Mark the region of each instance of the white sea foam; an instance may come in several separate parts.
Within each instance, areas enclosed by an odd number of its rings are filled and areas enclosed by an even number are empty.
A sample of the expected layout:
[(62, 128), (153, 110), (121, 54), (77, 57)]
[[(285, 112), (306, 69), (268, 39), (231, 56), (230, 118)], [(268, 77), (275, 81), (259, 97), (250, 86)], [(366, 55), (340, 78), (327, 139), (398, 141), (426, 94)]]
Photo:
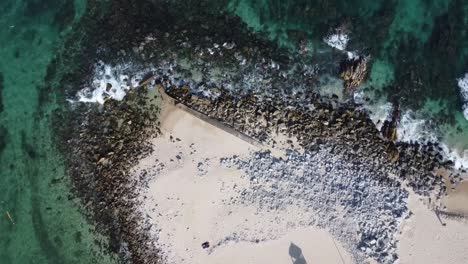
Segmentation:
[(354, 60), (360, 57), (357, 51), (350, 51), (346, 50), (348, 43), (350, 39), (348, 35), (344, 33), (336, 33), (334, 34), (329, 35), (323, 39), (325, 43), (326, 43), (330, 46), (346, 53), (348, 59), (350, 60)]
[(355, 51), (346, 51), (347, 56), (349, 60), (355, 60), (359, 58), (359, 56), (357, 52)]
[(393, 105), (389, 102), (388, 102), (383, 98), (378, 102), (373, 104), (369, 104), (366, 100), (366, 95), (364, 91), (360, 90), (354, 92), (353, 97), (355, 102), (363, 105), (365, 109), (369, 110), (369, 117), (375, 125), (378, 130), (380, 130), (385, 120), (390, 119), (391, 113), (392, 115)]
[(401, 120), (397, 129), (398, 137), (399, 141), (406, 142), (419, 142), (417, 143), (439, 142), (439, 145), (442, 149), (443, 154), (446, 158), (454, 163), (454, 167), (458, 169), (463, 168), (468, 168), (468, 149), (458, 149), (455, 147), (448, 145), (439, 138), (436, 133), (433, 129), (430, 121), (421, 118), (417, 118), (415, 112), (411, 111), (407, 111), (402, 115)]
[(464, 149), (463, 151), (456, 149), (449, 148), (447, 145), (442, 143), (441, 146), (446, 157), (450, 160), (454, 162), (455, 169), (456, 168), (463, 168), (467, 169), (468, 167), (468, 149)]
[(468, 121), (468, 74), (467, 72), (463, 78), (461, 78), (457, 79), (459, 88), (460, 88), (460, 93), (462, 97), (462, 99), (464, 103), (462, 107), (463, 112), (465, 119), (467, 119)]
[(379, 105), (374, 106), (371, 114), (370, 115), (371, 120), (373, 121), (377, 128), (378, 129), (380, 130), (383, 125), (384, 122), (391, 117), (392, 109), (393, 111), (393, 106), (391, 103), (387, 102), (387, 103)]
[(347, 34), (341, 33), (335, 33), (337, 34), (332, 34), (324, 38), (324, 41), (330, 46), (339, 50), (344, 51), (346, 48), (349, 41), (349, 37)]
[(420, 118), (418, 118), (415, 112), (409, 110), (404, 112), (397, 128), (398, 140), (406, 142), (414, 142), (423, 143), (434, 142), (438, 142), (438, 138), (434, 132), (431, 127), (432, 126), (431, 121)]
[(68, 100), (72, 102), (96, 103), (103, 104), (106, 99), (122, 100), (125, 96), (127, 92), (125, 91), (138, 86), (143, 77), (144, 71), (135, 72), (135, 67), (131, 64), (119, 64), (114, 66), (106, 64), (102, 62), (98, 62), (95, 66), (95, 72), (90, 87), (86, 87), (78, 92), (76, 96), (78, 100)]
[[(409, 110), (402, 114), (398, 127), (397, 126), (398, 141), (403, 142), (415, 142), (423, 144), (431, 142), (434, 143), (438, 142), (440, 147), (442, 148), (442, 153), (446, 158), (454, 163), (454, 167), (458, 169), (463, 168), (468, 168), (468, 149), (460, 149), (445, 143), (442, 140), (434, 129), (432, 122), (423, 118), (419, 113)], [(393, 107), (391, 103), (383, 101), (376, 104), (368, 104), (365, 100), (365, 95), (363, 91), (354, 93), (354, 98), (356, 103), (363, 104), (365, 108), (371, 111), (370, 118), (380, 131), (383, 121), (384, 121), (390, 118)]]

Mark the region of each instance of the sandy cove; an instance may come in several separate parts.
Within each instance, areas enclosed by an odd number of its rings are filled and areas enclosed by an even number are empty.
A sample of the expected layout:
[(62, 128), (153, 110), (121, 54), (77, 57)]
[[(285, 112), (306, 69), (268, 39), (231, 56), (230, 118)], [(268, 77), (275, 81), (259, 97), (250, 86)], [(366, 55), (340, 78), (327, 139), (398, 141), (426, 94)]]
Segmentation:
[[(251, 203), (243, 203), (240, 191), (251, 188), (248, 177), (243, 171), (220, 165), (220, 158), (235, 156), (247, 158), (252, 152), (261, 150), (261, 146), (252, 144), (196, 117), (192, 114), (175, 105), (166, 98), (163, 102), (161, 117), (161, 127), (162, 135), (152, 140), (155, 151), (143, 159), (133, 170), (136, 176), (145, 174), (149, 180), (147, 187), (142, 192), (140, 199), (142, 204), (141, 211), (146, 214), (152, 225), (151, 229), (164, 258), (169, 263), (355, 263), (353, 248), (333, 236), (326, 230), (305, 222), (315, 213), (302, 206), (292, 205), (274, 211)], [(418, 195), (410, 192), (409, 207), (413, 215), (402, 223), (397, 249), (400, 263), (467, 263), (468, 254), (465, 250), (465, 246), (468, 241), (468, 222), (443, 218), (444, 226)], [(208, 248), (201, 247), (204, 242), (210, 243)], [(375, 261), (367, 259), (371, 264)]]
[[(297, 264), (312, 260), (322, 263), (351, 263), (351, 257), (333, 237), (325, 231), (312, 227), (295, 227), (296, 223), (301, 222), (304, 209), (292, 207), (280, 212), (276, 211), (263, 211), (251, 205), (236, 205), (230, 206), (224, 203), (234, 199), (240, 199), (237, 190), (248, 186), (249, 182), (240, 171), (224, 168), (219, 163), (220, 158), (234, 155), (245, 156), (259, 148), (210, 124), (171, 104), (165, 104), (161, 116), (161, 126), (162, 136), (154, 139), (153, 144), (156, 151), (151, 155), (143, 159), (135, 169), (137, 174), (143, 170), (154, 171), (155, 167), (160, 169), (145, 194), (143, 211), (147, 212), (154, 222), (159, 243), (169, 263), (288, 263), (292, 261)], [(203, 242), (209, 242), (211, 246), (207, 249), (201, 248)]]

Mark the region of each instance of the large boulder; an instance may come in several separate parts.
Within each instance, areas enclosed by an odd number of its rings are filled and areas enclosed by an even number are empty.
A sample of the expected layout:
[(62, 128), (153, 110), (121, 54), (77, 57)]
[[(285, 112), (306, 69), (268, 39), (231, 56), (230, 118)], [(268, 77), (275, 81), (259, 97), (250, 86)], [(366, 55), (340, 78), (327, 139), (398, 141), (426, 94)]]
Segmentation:
[(340, 76), (344, 82), (344, 86), (345, 90), (349, 92), (353, 90), (363, 83), (367, 75), (367, 71), (368, 69), (367, 65), (370, 59), (369, 55), (365, 57), (363, 56), (357, 56), (359, 57), (348, 58), (342, 61), (340, 67)]
[(384, 121), (381, 131), (382, 135), (389, 140), (393, 141), (397, 140), (397, 127), (399, 123), (400, 119), (400, 113), (401, 113), (399, 105), (396, 101), (393, 105), (393, 111), (392, 109), (391, 119), (389, 120)]

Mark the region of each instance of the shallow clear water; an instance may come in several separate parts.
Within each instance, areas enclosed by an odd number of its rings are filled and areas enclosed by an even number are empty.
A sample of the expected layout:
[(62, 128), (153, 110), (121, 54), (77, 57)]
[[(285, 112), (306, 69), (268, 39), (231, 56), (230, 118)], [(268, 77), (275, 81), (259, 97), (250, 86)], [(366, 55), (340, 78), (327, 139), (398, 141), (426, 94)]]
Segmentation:
[(93, 233), (93, 227), (87, 223), (80, 211), (79, 201), (71, 197), (69, 182), (65, 174), (61, 157), (52, 140), (51, 121), (51, 113), (59, 107), (54, 101), (54, 95), (50, 94), (50, 101), (42, 96), (41, 90), (45, 89), (44, 80), (48, 65), (59, 47), (60, 43), (75, 21), (78, 21), (85, 8), (85, 1), (39, 0), (18, 1), (4, 0), (0, 2), (0, 71), (3, 77), (1, 93), (2, 103), (0, 118), (0, 257), (0, 263), (112, 263), (112, 259), (97, 248), (94, 241), (103, 239)]

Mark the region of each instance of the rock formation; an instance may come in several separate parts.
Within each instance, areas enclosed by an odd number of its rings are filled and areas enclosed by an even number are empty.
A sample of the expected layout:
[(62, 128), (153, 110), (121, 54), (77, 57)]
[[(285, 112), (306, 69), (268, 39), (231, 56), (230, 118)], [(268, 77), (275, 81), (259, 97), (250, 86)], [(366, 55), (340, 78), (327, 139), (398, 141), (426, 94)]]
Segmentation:
[(367, 75), (368, 65), (370, 58), (369, 56), (363, 57), (365, 56), (359, 56), (355, 58), (348, 58), (342, 61), (340, 67), (340, 77), (344, 82), (344, 86), (346, 92), (351, 92), (363, 83)]

